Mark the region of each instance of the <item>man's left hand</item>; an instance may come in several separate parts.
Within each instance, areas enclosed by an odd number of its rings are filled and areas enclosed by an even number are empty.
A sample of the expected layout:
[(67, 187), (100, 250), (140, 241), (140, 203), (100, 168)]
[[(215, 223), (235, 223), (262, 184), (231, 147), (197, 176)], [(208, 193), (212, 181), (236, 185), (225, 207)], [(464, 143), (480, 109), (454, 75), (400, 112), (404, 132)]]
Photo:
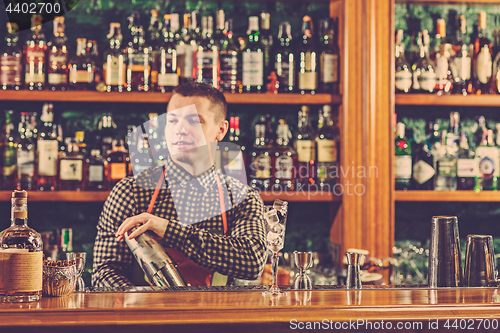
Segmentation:
[(169, 221), (153, 215), (148, 213), (143, 213), (138, 215), (127, 218), (120, 226), (117, 231), (115, 235), (118, 241), (122, 240), (126, 232), (135, 226), (140, 225), (137, 230), (136, 230), (129, 235), (129, 239), (132, 239), (143, 233), (148, 230), (152, 230), (155, 234), (162, 238), (164, 237), (168, 223)]

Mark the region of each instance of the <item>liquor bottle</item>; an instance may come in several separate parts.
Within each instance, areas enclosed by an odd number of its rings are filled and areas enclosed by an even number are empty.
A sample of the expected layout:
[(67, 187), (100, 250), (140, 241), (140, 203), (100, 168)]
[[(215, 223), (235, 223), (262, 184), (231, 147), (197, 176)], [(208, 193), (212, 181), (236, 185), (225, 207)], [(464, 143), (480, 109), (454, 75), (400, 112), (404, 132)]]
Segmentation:
[(276, 72), (278, 83), (278, 92), (293, 92), (296, 86), (295, 77), (296, 67), (294, 55), (291, 47), (292, 37), (290, 24), (287, 22), (282, 22), (279, 27), (278, 40), (274, 57), (274, 68)]
[(475, 158), (475, 154), (474, 150), (470, 149), (468, 143), (467, 137), (465, 132), (460, 132), (460, 147), (458, 151), (457, 170), (457, 190), (473, 190), (475, 186), (475, 178), (477, 174), (477, 162)]
[(106, 157), (107, 152), (112, 149), (112, 143), (115, 136), (115, 131), (117, 127), (116, 123), (114, 122), (113, 117), (111, 113), (104, 113), (98, 124), (97, 131), (95, 135), (95, 141), (94, 148), (101, 149), (102, 155)]
[(33, 137), (33, 132), (30, 123), (30, 114), (27, 112), (21, 112), (21, 117), (18, 128), (19, 138), (17, 144), (17, 183), (16, 190), (34, 190), (36, 186), (34, 178), (35, 174), (35, 140)]
[(126, 49), (127, 57), (127, 76), (126, 74), (127, 91), (150, 91), (150, 86), (151, 56), (149, 47), (145, 45), (144, 31), (140, 21), (140, 17), (138, 12), (134, 12), (128, 19), (130, 32), (132, 39), (128, 44)]
[(40, 118), (42, 123), (37, 140), (37, 147), (36, 156), (37, 160), (36, 165), (36, 180), (38, 189), (42, 191), (54, 191), (57, 187), (57, 174), (59, 143), (57, 139), (57, 132), (54, 127), (53, 120), (53, 105), (45, 103), (43, 107), (42, 114)]
[(85, 174), (86, 165), (85, 157), (79, 150), (78, 142), (74, 138), (70, 138), (66, 150), (59, 159), (59, 190), (78, 191), (83, 190), (86, 181)]
[(125, 56), (121, 51), (123, 37), (121, 33), (121, 27), (120, 23), (112, 22), (110, 25), (110, 30), (107, 36), (109, 40), (109, 48), (104, 54), (103, 75), (106, 86), (106, 91), (109, 92), (113, 91), (122, 92), (124, 91), (126, 83), (126, 73)]
[(474, 190), (476, 191), (487, 190), (498, 190), (498, 178), (500, 174), (499, 169), (499, 160), (500, 156), (498, 147), (495, 146), (493, 138), (493, 131), (489, 128), (484, 134), (482, 142), (475, 150), (477, 165), (477, 169), (476, 182)]
[(202, 16), (202, 38), (196, 48), (194, 54), (194, 58), (193, 79), (199, 82), (206, 83), (218, 89), (219, 87), (219, 67), (220, 69), (219, 60), (219, 46), (213, 38), (213, 20), (212, 16)]
[(138, 132), (136, 137), (137, 143), (135, 146), (136, 150), (133, 152), (129, 151), (129, 157), (132, 156), (134, 157), (130, 159), (131, 161), (131, 165), (134, 176), (138, 176), (143, 171), (154, 166), (147, 132), (142, 132), (142, 128), (138, 128)]
[(488, 129), (486, 123), (485, 117), (483, 116), (479, 116), (476, 123), (474, 127), (475, 129), (473, 136), (474, 142), (474, 147), (476, 147), (480, 146), (483, 141)]
[(245, 169), (246, 161), (246, 147), (241, 137), (239, 122), (240, 121), (239, 117), (230, 117), (230, 121), (229, 142), (220, 142), (221, 156), (223, 169), (226, 174), (238, 180), (243, 183), (247, 182)]
[(432, 151), (434, 144), (439, 142), (441, 141), (440, 134), (440, 127), (438, 123), (430, 122), (429, 122), (426, 129), (427, 139), (425, 140), (425, 144), (426, 148), (428, 151)]
[(260, 41), (258, 19), (257, 15), (249, 17), (248, 40), (247, 44), (242, 53), (242, 81), (244, 92), (262, 92), (264, 88), (264, 53), (262, 45)]
[[(180, 37), (177, 43), (176, 48), (178, 60), (178, 70), (180, 82), (181, 84), (190, 81), (192, 77), (193, 67), (193, 52), (194, 50), (191, 43), (191, 14), (187, 13), (183, 17), (183, 27), (180, 34)], [(193, 44), (197, 44), (194, 41)]]
[(295, 148), (297, 152), (297, 189), (309, 190), (308, 185), (315, 183), (315, 161), (316, 151), (315, 132), (311, 124), (310, 117), (310, 108), (304, 104), (298, 114), (298, 125), (295, 143)]
[(11, 225), (1, 233), (0, 240), (0, 247), (2, 251), (2, 257), (4, 262), (9, 264), (4, 265), (2, 272), (4, 290), (2, 298), (3, 302), (28, 302), (39, 301), (42, 296), (42, 287), (43, 275), (42, 271), (43, 263), (43, 242), (40, 234), (28, 226), (27, 191), (15, 191), (12, 193), (11, 206)]
[(434, 190), (434, 178), (435, 174), (433, 158), (431, 151), (427, 148), (427, 144), (425, 142), (417, 145), (415, 149), (414, 153), (412, 157), (413, 164), (412, 171), (412, 188), (416, 190)]
[(273, 37), (270, 31), (271, 23), (271, 16), (269, 12), (263, 11), (260, 15), (260, 23), (259, 38), (262, 46), (262, 50), (264, 54), (264, 81), (267, 81), (270, 74), (272, 70), (273, 65), (272, 60)]
[(317, 54), (316, 47), (313, 40), (313, 25), (311, 17), (307, 15), (303, 17), (302, 30), (302, 40), (298, 50), (298, 59), (299, 63), (298, 74), (298, 89), (301, 94), (308, 93), (314, 94), (317, 90), (318, 86), (318, 73)]
[(294, 191), (296, 188), (296, 176), (297, 172), (296, 167), (297, 154), (295, 150), (289, 146), (292, 135), (288, 125), (284, 119), (280, 119), (276, 132), (277, 137), (276, 146), (274, 153), (274, 181), (272, 189), (280, 191)]
[(420, 58), (421, 32), (417, 32), (413, 31), (411, 35), (410, 39), (405, 50), (405, 56), (407, 60), (410, 65), (410, 67), (417, 62)]
[(454, 74), (455, 84), (455, 92), (465, 95), (472, 93), (471, 71), (472, 67), (471, 65), (472, 61), (472, 48), (470, 44), (466, 42), (466, 20), (464, 15), (459, 15), (459, 25), (457, 31), (457, 41), (454, 47), (455, 55), (453, 62), (456, 73)]
[(460, 138), (461, 134), (460, 125), (460, 116), (459, 112), (453, 111), (451, 112), (450, 113), (450, 122), (448, 130), (448, 136), (451, 136), (453, 141), (457, 146), (457, 148), (460, 144)]
[(490, 94), (491, 86), (490, 82), (492, 74), (492, 45), (490, 40), (485, 36), (486, 22), (486, 11), (480, 11), (478, 17), (478, 35), (474, 42), (473, 57), (473, 86), (476, 94)]
[(446, 24), (444, 19), (441, 18), (436, 20), (436, 24), (437, 32), (433, 41), (432, 45), (429, 46), (430, 59), (434, 62), (436, 62), (439, 56), (440, 51), (441, 49), (441, 45), (446, 43)]
[(103, 64), (100, 58), (98, 45), (96, 40), (87, 40), (87, 54), (91, 64), (94, 69), (94, 84), (95, 90), (101, 92), (105, 92), (107, 89), (106, 85), (104, 81), (103, 68)]
[(335, 25), (332, 18), (320, 20), (320, 48), (319, 46), (320, 54), (320, 68), (319, 85), (318, 89), (320, 92), (338, 94), (339, 92), (339, 70), (340, 66), (339, 57), (340, 51), (338, 46), (337, 35), (335, 32)]
[(324, 105), (321, 112), (323, 124), (318, 130), (316, 135), (317, 157), (317, 176), (318, 184), (321, 190), (331, 191), (335, 191), (335, 187), (338, 183), (340, 174), (339, 165), (339, 158), (340, 132), (338, 126), (333, 121), (331, 115), (331, 105)]
[(107, 161), (103, 158), (99, 149), (92, 149), (90, 153), (90, 157), (86, 159), (86, 163), (87, 167), (86, 174), (87, 181), (86, 185), (84, 189), (90, 191), (107, 190), (106, 171)]
[(31, 28), (32, 34), (25, 43), (24, 50), (25, 78), (25, 88), (31, 90), (43, 90), (45, 87), (46, 63), (46, 49), (47, 47), (45, 39), (45, 35), (41, 32), (42, 24), (42, 17), (39, 15), (33, 15), (31, 18)]
[(177, 68), (178, 66), (178, 56), (176, 48), (176, 34), (178, 30), (178, 14), (168, 14), (164, 16), (165, 22), (163, 34), (164, 41), (159, 50), (158, 69), (157, 90), (163, 93), (172, 91), (175, 87), (179, 85), (179, 77)]
[(5, 112), (5, 122), (1, 136), (0, 145), (0, 153), (1, 181), (1, 188), (4, 190), (12, 190), (16, 189), (17, 179), (17, 164), (16, 159), (17, 155), (16, 151), (17, 147), (14, 136), (14, 125), (12, 121), (13, 115), (13, 110), (9, 110)]
[(69, 253), (73, 252), (73, 232), (72, 228), (61, 228), (60, 233), (60, 247), (61, 251), (59, 252), (58, 257), (59, 260), (67, 260), (67, 258), (66, 254)]
[(436, 75), (434, 67), (434, 64), (430, 58), (428, 53), (429, 37), (427, 30), (422, 31), (422, 43), (420, 49), (420, 59), (412, 66), (413, 78), (413, 88), (414, 92), (423, 93), (434, 93), (435, 88), (436, 84)]
[(403, 35), (403, 29), (398, 29), (396, 38), (395, 57), (395, 85), (396, 93), (409, 93), (412, 86), (412, 74), (411, 69), (409, 64), (406, 60), (404, 52)]
[(223, 92), (229, 92), (234, 93), (238, 92), (240, 83), (239, 67), (241, 62), (239, 56), (239, 48), (235, 41), (233, 31), (233, 20), (229, 19), (226, 23), (227, 26), (226, 39), (221, 45), (220, 54), (220, 87)]
[(65, 27), (64, 23), (65, 19), (62, 15), (54, 18), (53, 24), (54, 26), (54, 38), (47, 44), (48, 52), (48, 86), (50, 90), (66, 90), (68, 86), (68, 67), (69, 53), (67, 41), (67, 37), (65, 35)]
[(408, 190), (410, 186), (410, 181), (412, 177), (412, 162), (411, 147), (407, 138), (405, 134), (405, 124), (400, 122), (397, 125), (397, 136), (395, 142), (395, 189), (398, 190)]
[(433, 153), (434, 157), (434, 168), (436, 172), (434, 188), (437, 191), (453, 191), (457, 189), (457, 157), (455, 153), (457, 150), (452, 136), (448, 136), (446, 130), (441, 131), (441, 141), (435, 144)]
[(78, 151), (86, 157), (88, 154), (89, 153), (88, 148), (87, 142), (85, 139), (85, 131), (76, 131), (75, 133), (75, 137), (76, 143), (78, 146)]
[(450, 95), (453, 91), (454, 79), (452, 71), (452, 44), (448, 43), (444, 43), (440, 45), (440, 50), (436, 57), (436, 66), (435, 70), (436, 78), (436, 85), (435, 90), (438, 95)]
[(272, 178), (272, 161), (271, 152), (272, 148), (271, 141), (268, 136), (269, 134), (266, 129), (266, 116), (261, 116), (258, 122), (256, 123), (254, 128), (255, 138), (253, 146), (250, 152), (249, 165), (249, 171), (250, 187), (261, 190), (266, 190), (270, 189)]
[(77, 47), (76, 56), (71, 59), (69, 63), (69, 85), (70, 89), (75, 90), (94, 90), (94, 78), (95, 70), (91, 61), (86, 52), (86, 44), (87, 40), (84, 38), (77, 38)]
[(2, 53), (0, 53), (0, 88), (4, 90), (17, 90), (21, 89), (23, 83), (22, 76), (22, 50), (18, 43), (19, 38), (18, 35), (19, 26), (15, 23), (8, 22), (7, 27), (8, 33), (5, 38), (6, 46)]
[(124, 143), (122, 139), (114, 139), (113, 141), (111, 150), (107, 154), (106, 161), (107, 159), (107, 179), (108, 187), (112, 188), (122, 179), (126, 177), (131, 175), (131, 170), (130, 159), (127, 151), (124, 147)]
[(150, 11), (151, 14), (150, 25), (148, 28), (149, 45), (149, 49), (151, 60), (151, 90), (154, 91), (157, 89), (159, 69), (160, 53), (160, 49), (162, 42), (162, 23), (159, 17), (159, 11), (155, 9)]

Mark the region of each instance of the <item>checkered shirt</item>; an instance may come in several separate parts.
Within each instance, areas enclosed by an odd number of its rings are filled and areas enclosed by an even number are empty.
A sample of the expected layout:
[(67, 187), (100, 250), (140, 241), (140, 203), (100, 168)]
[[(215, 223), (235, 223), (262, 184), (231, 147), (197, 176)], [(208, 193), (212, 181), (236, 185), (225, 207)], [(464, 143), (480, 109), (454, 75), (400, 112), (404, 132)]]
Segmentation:
[[(166, 175), (163, 179), (162, 168), (148, 169), (137, 176), (125, 178), (116, 185), (108, 196), (99, 219), (94, 247), (94, 256), (92, 280), (93, 287), (103, 287), (107, 288), (131, 286), (130, 274), (134, 258), (125, 241), (118, 242), (115, 237), (116, 230), (126, 218), (146, 212), (155, 188), (160, 177), (164, 180), (151, 214), (169, 220), (162, 245), (175, 248), (196, 263), (213, 271), (234, 278), (253, 280), (261, 275), (267, 258), (265, 239), (263, 209), (263, 202), (257, 191), (232, 178), (215, 171), (213, 167), (198, 177), (194, 177), (169, 159), (165, 165)], [(227, 235), (223, 235), (223, 226), (218, 189), (215, 174), (219, 176), (222, 185), (228, 225)]]

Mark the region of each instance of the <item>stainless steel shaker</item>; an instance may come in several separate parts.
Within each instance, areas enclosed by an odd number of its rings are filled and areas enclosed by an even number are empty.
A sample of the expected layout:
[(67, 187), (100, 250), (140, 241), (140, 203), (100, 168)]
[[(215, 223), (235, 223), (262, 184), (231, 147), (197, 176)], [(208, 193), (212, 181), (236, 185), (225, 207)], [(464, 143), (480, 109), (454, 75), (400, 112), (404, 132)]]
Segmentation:
[(463, 280), (463, 275), (458, 226), (458, 218), (455, 216), (434, 216), (432, 220), (431, 237), (429, 257), (429, 262), (428, 283), (430, 288), (443, 287), (457, 287), (462, 286)]
[(149, 282), (154, 286), (164, 287), (173, 286), (186, 286), (186, 283), (177, 268), (177, 265), (170, 256), (166, 253), (164, 248), (157, 241), (151, 231), (147, 231), (132, 239), (128, 239), (128, 236), (139, 227), (135, 226), (127, 232), (124, 238), (135, 257), (139, 265), (144, 272)]
[(473, 234), (467, 236), (465, 265), (464, 282), (464, 286), (471, 287), (491, 286), (492, 284), (496, 284), (496, 275), (494, 259), (493, 238), (491, 235), (471, 235)]

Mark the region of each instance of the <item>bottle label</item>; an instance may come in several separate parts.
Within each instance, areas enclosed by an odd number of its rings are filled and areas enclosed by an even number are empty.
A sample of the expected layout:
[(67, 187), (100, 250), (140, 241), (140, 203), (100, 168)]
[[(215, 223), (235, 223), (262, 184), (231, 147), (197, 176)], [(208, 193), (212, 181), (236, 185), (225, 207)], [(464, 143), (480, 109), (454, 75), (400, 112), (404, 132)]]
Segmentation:
[(17, 158), (18, 174), (21, 175), (27, 175), (28, 177), (32, 177), (34, 176), (35, 168), (35, 154), (33, 150), (28, 151), (24, 150), (18, 150), (17, 154)]
[(437, 58), (436, 65), (436, 71), (435, 69), (436, 77), (436, 89), (443, 89), (447, 91), (449, 91), (454, 83), (448, 77), (448, 71), (450, 70), (448, 60), (445, 56), (441, 56)]
[(276, 170), (275, 175), (277, 179), (284, 179), (288, 180), (292, 179), (293, 175), (293, 161), (291, 157), (286, 155), (282, 155), (277, 158), (276, 159), (275, 164)]
[(68, 61), (68, 57), (65, 55), (59, 55), (58, 53), (54, 53), (50, 52), (49, 58), (49, 62), (52, 63), (64, 65), (66, 65)]
[(58, 141), (54, 140), (37, 140), (38, 164), (38, 174), (42, 176), (56, 176), (57, 174), (58, 145)]
[(297, 154), (297, 158), (299, 162), (304, 162), (309, 163), (310, 161), (315, 159), (315, 142), (311, 140), (297, 140), (296, 143)]
[(263, 179), (267, 179), (271, 177), (271, 158), (270, 156), (265, 154), (261, 154), (255, 158), (253, 165), (253, 167), (255, 170), (255, 178)]
[(418, 85), (420, 88), (422, 90), (431, 92), (434, 91), (436, 84), (436, 76), (435, 72), (426, 71), (421, 73), (418, 77)]
[[(275, 62), (276, 73), (278, 77), (280, 86), (286, 87), (290, 86), (294, 86), (295, 82), (294, 73), (295, 73), (294, 66), (293, 56), (290, 56), (289, 60), (284, 57), (280, 58), (280, 60)], [(280, 53), (280, 57), (285, 55), (281, 54)]]
[(92, 72), (90, 72), (86, 70), (71, 70), (70, 68), (69, 77), (69, 81), (73, 83), (91, 83), (92, 81)]
[(457, 173), (457, 165), (455, 160), (449, 161), (444, 161), (442, 160), (437, 162), (437, 172), (438, 176), (452, 177), (456, 177)]
[(407, 179), (411, 178), (412, 174), (412, 157), (409, 155), (404, 155), (402, 156), (395, 156), (395, 178), (398, 179)]
[(64, 159), (60, 161), (60, 179), (63, 180), (74, 180), (81, 181), (83, 177), (83, 161), (81, 160), (64, 160)]
[(168, 73), (166, 74), (158, 74), (158, 86), (170, 87), (174, 87), (178, 85), (179, 83), (179, 76), (175, 73)]
[(338, 55), (336, 54), (328, 54), (324, 53), (325, 54), (322, 54), (321, 81), (325, 83), (329, 83), (338, 82)]
[(124, 63), (124, 59), (123, 56), (108, 56), (103, 66), (104, 77), (105, 79), (105, 84), (109, 86), (123, 86), (125, 83), (126, 71), (126, 67)]
[(191, 78), (193, 74), (193, 56), (194, 48), (189, 44), (178, 44), (176, 48), (178, 59), (179, 64), (179, 68), (181, 68), (181, 77), (186, 78)]
[(313, 90), (317, 89), (317, 72), (306, 72), (302, 73), (298, 73), (298, 86), (300, 90)]
[(476, 160), (478, 173), (479, 177), (487, 179), (494, 177), (498, 177), (500, 175), (499, 164), (499, 151), (497, 147), (477, 147), (476, 150)]
[(423, 184), (429, 180), (435, 175), (435, 171), (433, 167), (424, 161), (422, 160), (418, 160), (413, 166), (413, 179), (419, 184)]
[(103, 182), (104, 180), (104, 167), (101, 165), (90, 165), (89, 168), (89, 176), (88, 178), (89, 182)]
[(244, 86), (262, 86), (264, 83), (264, 58), (263, 52), (243, 52), (242, 61), (242, 82)]
[(48, 83), (52, 85), (54, 85), (65, 84), (67, 81), (67, 76), (66, 74), (50, 73), (48, 75)]
[(317, 142), (318, 156), (318, 162), (336, 162), (337, 160), (337, 146), (335, 140), (318, 140)]
[(138, 53), (136, 54), (130, 54), (128, 57), (129, 62), (127, 68), (129, 71), (136, 72), (145, 72), (149, 73), (150, 69), (149, 59), (149, 55), (147, 54)]
[(126, 171), (126, 164), (124, 163), (111, 163), (110, 166), (110, 178), (113, 180), (119, 180), (125, 178), (127, 174)]
[(457, 177), (475, 177), (477, 174), (477, 161), (474, 159), (458, 159), (457, 164)]
[(0, 290), (6, 292), (36, 292), (42, 290), (43, 270), (43, 252), (29, 252), (26, 250), (21, 249), (17, 250), (8, 250), (0, 251)]
[(231, 53), (220, 53), (220, 70), (221, 82), (224, 84), (229, 85), (233, 84), (234, 86), (237, 82), (238, 64), (237, 52), (233, 52)]
[(196, 53), (195, 51), (196, 60), (196, 64), (198, 68), (211, 68), (215, 67), (218, 61), (218, 56), (217, 52), (213, 52), (209, 51), (208, 52), (202, 51), (197, 51)]
[(403, 91), (407, 91), (411, 88), (412, 84), (412, 76), (411, 72), (402, 70), (398, 71), (395, 75), (395, 85), (397, 89)]
[(13, 174), (16, 170), (16, 150), (14, 146), (10, 146), (4, 147), (4, 153), (3, 160), (1, 161), (3, 165), (2, 172), (3, 170), (3, 176), (9, 176)]
[(454, 73), (454, 77), (459, 78), (462, 80), (469, 80), (471, 75), (471, 58), (469, 57), (457, 57), (453, 60), (455, 71), (456, 69), (456, 73)]
[(232, 171), (240, 171), (244, 170), (244, 165), (243, 156), (241, 151), (231, 150), (227, 152), (227, 160), (228, 158), (227, 170)]
[(492, 59), (490, 49), (487, 45), (484, 45), (477, 56), (477, 62), (476, 66), (477, 76), (478, 80), (483, 84), (487, 84), (492, 74)]
[(36, 44), (26, 48), (26, 62), (25, 79), (27, 83), (45, 83), (45, 55), (44, 48)]
[(9, 85), (20, 85), (22, 76), (21, 72), (22, 68), (21, 61), (21, 57), (18, 57), (10, 55), (2, 55), (0, 58), (0, 84)]

